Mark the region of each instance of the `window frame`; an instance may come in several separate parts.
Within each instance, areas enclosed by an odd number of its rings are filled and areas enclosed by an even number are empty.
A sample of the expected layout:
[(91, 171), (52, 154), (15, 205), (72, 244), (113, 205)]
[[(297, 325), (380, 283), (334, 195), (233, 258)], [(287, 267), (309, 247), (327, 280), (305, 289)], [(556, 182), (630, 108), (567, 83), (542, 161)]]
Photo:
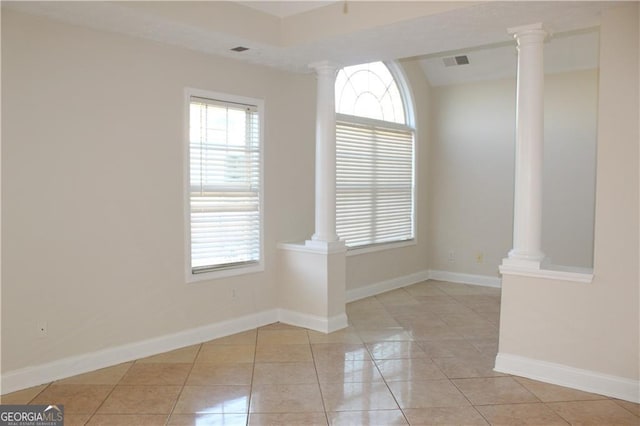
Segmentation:
[[(264, 122), (265, 108), (263, 99), (253, 98), (187, 87), (184, 91), (183, 122), (183, 176), (184, 238), (184, 268), (185, 278), (187, 283), (206, 281), (264, 271), (264, 170)], [(251, 105), (256, 106), (259, 123), (259, 219), (260, 226), (259, 235), (260, 240), (259, 255), (259, 260), (251, 263), (235, 265), (231, 263), (218, 269), (205, 272), (193, 273), (191, 250), (191, 210), (190, 165), (190, 110), (192, 97), (197, 97), (227, 103)]]
[(409, 239), (349, 247), (347, 245), (347, 256), (352, 256), (418, 245), (418, 202), (417, 198), (418, 190), (418, 169), (419, 147), (417, 142), (419, 139), (419, 133), (416, 124), (415, 110), (413, 97), (407, 81), (406, 75), (402, 67), (396, 61), (380, 61), (386, 66), (393, 78), (398, 88), (404, 109), (405, 117), (405, 124), (398, 123), (373, 119), (366, 117), (349, 115), (336, 112), (336, 118), (346, 122), (346, 119), (352, 120), (353, 123), (370, 124), (377, 122), (384, 123), (394, 127), (410, 129), (413, 133), (413, 167), (412, 208), (412, 221), (413, 237)]

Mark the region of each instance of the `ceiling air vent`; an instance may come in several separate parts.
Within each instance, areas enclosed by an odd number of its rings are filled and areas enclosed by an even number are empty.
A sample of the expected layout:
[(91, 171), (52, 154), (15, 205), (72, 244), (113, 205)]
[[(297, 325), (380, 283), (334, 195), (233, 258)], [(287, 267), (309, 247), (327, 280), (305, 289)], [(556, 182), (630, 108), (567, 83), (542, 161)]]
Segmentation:
[(469, 60), (467, 55), (463, 55), (459, 56), (447, 57), (443, 58), (444, 65), (447, 67), (453, 66), (464, 65), (469, 64)]

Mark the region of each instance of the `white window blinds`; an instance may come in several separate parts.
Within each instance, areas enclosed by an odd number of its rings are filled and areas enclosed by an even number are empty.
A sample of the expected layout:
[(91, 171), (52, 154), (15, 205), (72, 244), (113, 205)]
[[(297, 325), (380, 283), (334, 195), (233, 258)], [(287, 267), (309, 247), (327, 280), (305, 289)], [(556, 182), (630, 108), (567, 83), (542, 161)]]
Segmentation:
[(409, 240), (414, 238), (413, 222), (414, 162), (414, 144), (413, 131), (406, 126), (386, 122), (368, 121), (338, 114), (337, 118), (336, 133), (337, 156), (336, 221), (338, 235), (345, 240), (348, 247), (359, 247), (376, 244)]
[(260, 131), (259, 114), (256, 106), (214, 100), (191, 96), (189, 108), (189, 167), (191, 272), (195, 274), (256, 263), (260, 261), (261, 247), (261, 205), (260, 194), (261, 176)]

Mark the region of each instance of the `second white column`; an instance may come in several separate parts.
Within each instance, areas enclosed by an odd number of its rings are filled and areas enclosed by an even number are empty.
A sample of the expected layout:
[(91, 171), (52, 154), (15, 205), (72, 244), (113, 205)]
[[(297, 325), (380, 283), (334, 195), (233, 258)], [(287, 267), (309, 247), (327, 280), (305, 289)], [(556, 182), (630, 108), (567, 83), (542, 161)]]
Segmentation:
[(544, 41), (547, 34), (540, 23), (526, 26), (509, 29), (510, 33), (514, 35), (518, 45), (516, 128), (514, 210), (513, 248), (503, 263), (512, 266), (539, 269), (544, 256), (541, 246), (542, 208), (542, 173), (544, 134)]

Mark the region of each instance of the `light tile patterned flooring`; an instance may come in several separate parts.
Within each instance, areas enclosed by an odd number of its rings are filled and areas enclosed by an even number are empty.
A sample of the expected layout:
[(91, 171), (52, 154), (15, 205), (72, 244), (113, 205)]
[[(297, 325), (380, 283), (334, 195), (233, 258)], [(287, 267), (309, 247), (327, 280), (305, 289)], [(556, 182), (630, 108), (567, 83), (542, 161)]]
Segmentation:
[(235, 335), (36, 387), (2, 397), (2, 403), (65, 404), (66, 425), (316, 425), (502, 425), (517, 424), (540, 425), (640, 425), (640, 405), (494, 372), (492, 368), (497, 349), (500, 292), (496, 289), (435, 281), (428, 281), (348, 304), (350, 327), (328, 335), (282, 324), (275, 324)]

